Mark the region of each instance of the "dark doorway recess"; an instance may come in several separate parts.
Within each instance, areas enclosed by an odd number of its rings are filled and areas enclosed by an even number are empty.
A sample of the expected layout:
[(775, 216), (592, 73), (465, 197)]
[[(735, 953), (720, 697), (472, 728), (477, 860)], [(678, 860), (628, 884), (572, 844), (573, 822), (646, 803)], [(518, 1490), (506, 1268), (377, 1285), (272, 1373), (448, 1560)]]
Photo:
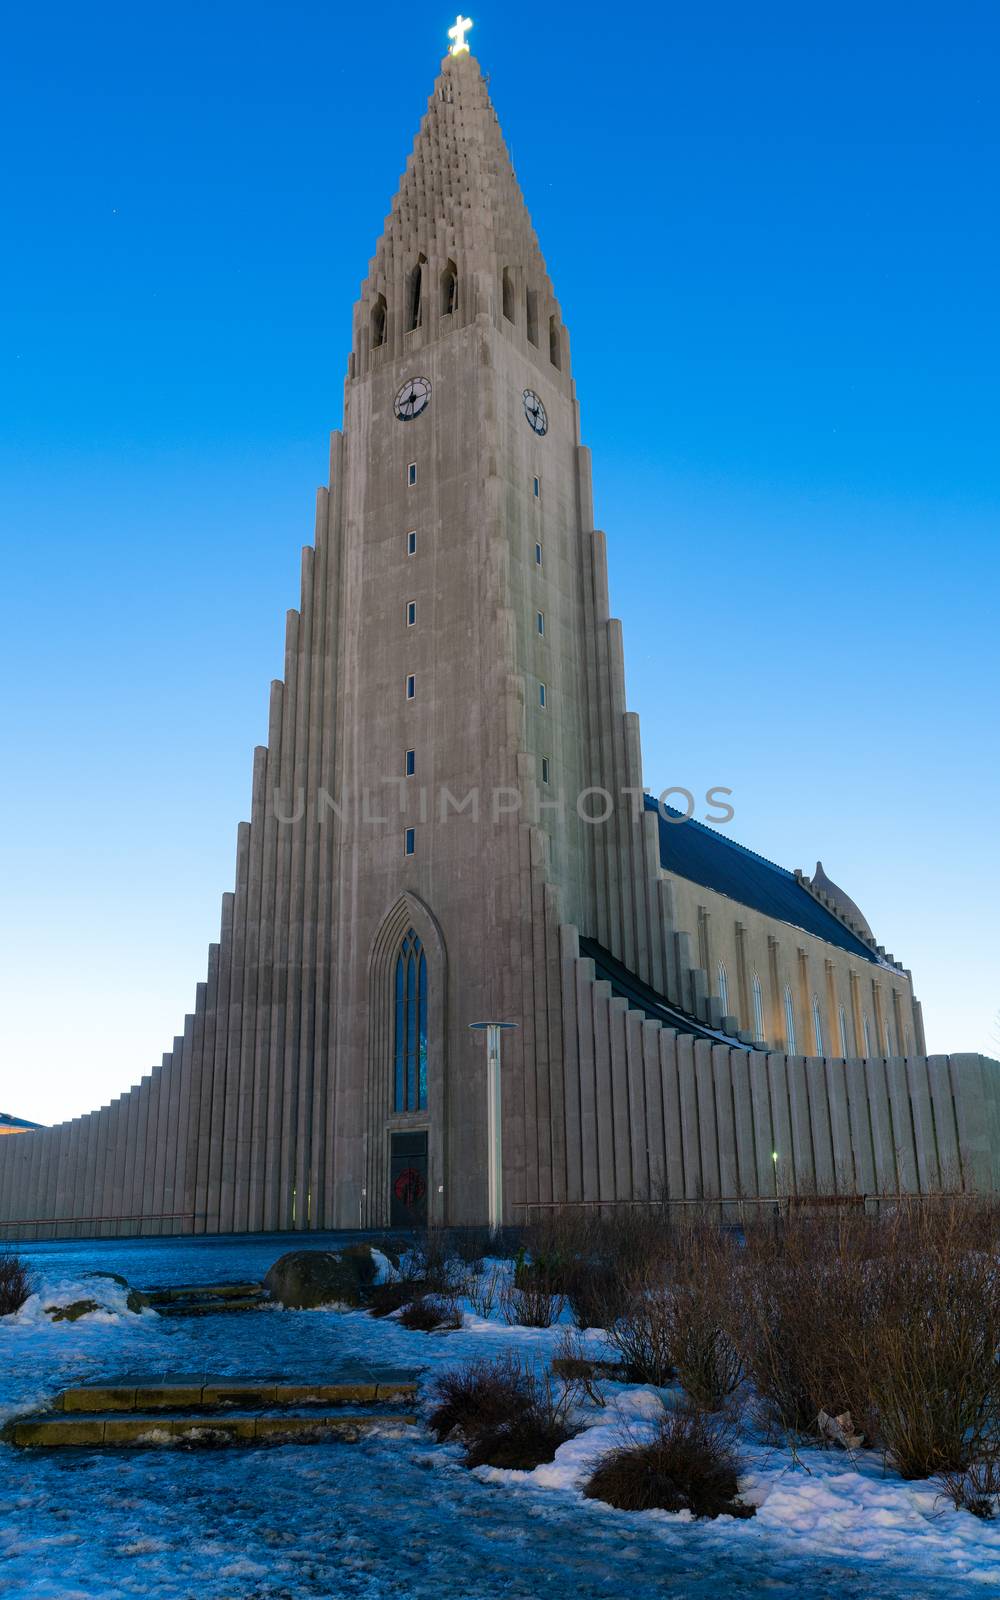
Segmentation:
[(390, 1136), (390, 1226), (403, 1228), (426, 1225), (428, 1212), (428, 1135), (426, 1130), (414, 1132), (393, 1132)]

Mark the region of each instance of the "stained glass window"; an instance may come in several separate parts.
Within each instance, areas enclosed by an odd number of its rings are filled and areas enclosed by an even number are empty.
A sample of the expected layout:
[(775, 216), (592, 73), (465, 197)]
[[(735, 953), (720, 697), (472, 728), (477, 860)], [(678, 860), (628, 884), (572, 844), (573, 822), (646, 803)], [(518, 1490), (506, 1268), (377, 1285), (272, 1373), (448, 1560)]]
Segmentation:
[(394, 1109), (399, 1112), (427, 1110), (427, 965), (420, 939), (411, 927), (404, 937), (397, 957), (395, 983)]

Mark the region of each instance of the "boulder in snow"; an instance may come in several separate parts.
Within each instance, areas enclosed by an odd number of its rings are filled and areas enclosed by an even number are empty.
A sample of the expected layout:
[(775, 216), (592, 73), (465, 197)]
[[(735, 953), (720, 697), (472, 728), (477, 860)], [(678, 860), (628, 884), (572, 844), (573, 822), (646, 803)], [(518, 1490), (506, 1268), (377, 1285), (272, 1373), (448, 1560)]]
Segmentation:
[(375, 1274), (375, 1266), (368, 1246), (353, 1246), (342, 1252), (307, 1250), (290, 1251), (271, 1266), (264, 1278), (264, 1286), (272, 1298), (287, 1308), (302, 1309), (334, 1305), (359, 1306), (362, 1301), (362, 1286), (372, 1281)]

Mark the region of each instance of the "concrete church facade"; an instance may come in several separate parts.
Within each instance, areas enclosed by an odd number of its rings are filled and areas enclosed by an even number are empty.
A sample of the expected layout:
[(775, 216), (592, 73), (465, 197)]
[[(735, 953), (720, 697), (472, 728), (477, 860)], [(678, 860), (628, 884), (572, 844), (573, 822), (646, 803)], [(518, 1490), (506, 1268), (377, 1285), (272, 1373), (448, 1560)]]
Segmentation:
[(318, 491), (315, 543), (303, 551), (301, 606), (288, 614), (284, 678), (271, 687), (268, 745), (254, 752), (251, 819), (239, 827), (236, 878), (192, 1013), (159, 1066), (111, 1105), (66, 1124), (0, 1143), (0, 1228), (10, 1236), (299, 1230), (418, 1221), (483, 1222), (487, 1211), (486, 1088), (482, 1041), (468, 1024), (493, 1017), (518, 1024), (504, 1041), (503, 1153), (506, 1217), (517, 1222), (552, 1204), (833, 1192), (891, 1194), (1000, 1183), (1000, 1066), (979, 1056), (927, 1057), (910, 975), (877, 945), (858, 908), (823, 874), (789, 873), (644, 795), (637, 718), (626, 709), (621, 625), (610, 616), (604, 535), (593, 526), (589, 455), (582, 443), (568, 336), (477, 62), (464, 50), (446, 57), (355, 311), (342, 431), (332, 437), (329, 487)]

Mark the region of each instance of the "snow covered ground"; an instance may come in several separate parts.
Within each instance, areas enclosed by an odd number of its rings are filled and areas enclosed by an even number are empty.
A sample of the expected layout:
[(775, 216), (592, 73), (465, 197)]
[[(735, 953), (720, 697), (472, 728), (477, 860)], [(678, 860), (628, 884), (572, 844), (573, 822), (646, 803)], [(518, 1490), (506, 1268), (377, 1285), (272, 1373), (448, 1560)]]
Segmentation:
[[(610, 1384), (606, 1409), (587, 1412), (587, 1429), (560, 1449), (554, 1462), (529, 1473), (462, 1469), (456, 1446), (438, 1446), (422, 1428), (347, 1444), (297, 1445), (267, 1449), (31, 1452), (0, 1446), (0, 1595), (60, 1599), (287, 1600), (318, 1596), (390, 1600), (585, 1600), (671, 1596), (686, 1600), (802, 1595), (803, 1600), (934, 1600), (1000, 1591), (1000, 1525), (984, 1524), (941, 1503), (932, 1484), (906, 1484), (875, 1460), (854, 1464), (839, 1450), (777, 1451), (749, 1442), (743, 1493), (760, 1507), (752, 1521), (693, 1522), (685, 1515), (622, 1513), (582, 1497), (579, 1488), (592, 1463), (625, 1428), (640, 1436), (661, 1403), (652, 1390)], [(424, 1369), (425, 1383), (440, 1367), (514, 1347), (547, 1364), (560, 1331), (513, 1328), (467, 1311), (462, 1330), (429, 1336), (359, 1312), (263, 1310), (180, 1320), (126, 1313), (123, 1293), (104, 1283), (96, 1290), (106, 1309), (74, 1323), (51, 1324), (41, 1305), (96, 1295), (88, 1270), (117, 1271), (139, 1286), (260, 1278), (275, 1258), (294, 1245), (330, 1247), (332, 1236), (33, 1244), (22, 1249), (40, 1293), (13, 1318), (0, 1319), (0, 1420), (37, 1407), (69, 1383), (141, 1373), (151, 1378), (185, 1374), (316, 1377), (354, 1360)], [(600, 1334), (586, 1335), (599, 1354)]]

